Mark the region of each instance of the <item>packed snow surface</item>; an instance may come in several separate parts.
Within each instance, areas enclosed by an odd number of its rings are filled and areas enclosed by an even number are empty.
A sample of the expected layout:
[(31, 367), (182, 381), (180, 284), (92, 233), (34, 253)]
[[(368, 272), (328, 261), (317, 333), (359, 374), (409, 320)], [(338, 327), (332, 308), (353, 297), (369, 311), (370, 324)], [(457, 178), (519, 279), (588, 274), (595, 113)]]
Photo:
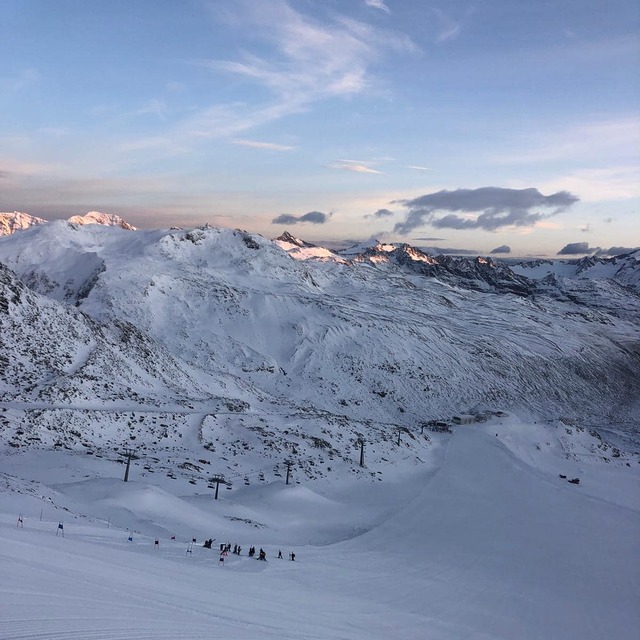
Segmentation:
[[(453, 433), (434, 436), (431, 459), (408, 475), (401, 473), (381, 485), (345, 478), (288, 485), (281, 481), (221, 496), (174, 495), (165, 488), (111, 476), (105, 462), (58, 451), (49, 458), (4, 452), (0, 499), (0, 551), (3, 579), (0, 585), (0, 638), (7, 639), (77, 638), (87, 640), (162, 638), (421, 639), (635, 639), (639, 624), (640, 464), (631, 457), (628, 465), (588, 455), (588, 431), (497, 418), (485, 424), (456, 427)], [(319, 544), (312, 543), (322, 519), (334, 519), (332, 532)], [(219, 563), (219, 542), (242, 545), (241, 555), (230, 554)], [(267, 563), (246, 556), (251, 545), (267, 550)], [(227, 515), (243, 510), (254, 515), (251, 523)], [(201, 545), (209, 536), (215, 539), (211, 551)]]

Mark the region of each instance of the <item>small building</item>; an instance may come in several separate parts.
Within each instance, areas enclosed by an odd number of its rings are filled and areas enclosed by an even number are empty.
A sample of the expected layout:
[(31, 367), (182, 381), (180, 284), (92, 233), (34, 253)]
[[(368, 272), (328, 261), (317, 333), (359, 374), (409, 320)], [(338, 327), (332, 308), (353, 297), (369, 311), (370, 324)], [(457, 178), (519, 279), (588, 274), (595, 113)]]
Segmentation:
[(476, 416), (469, 414), (463, 414), (459, 415), (453, 416), (452, 421), (454, 424), (461, 425), (465, 425), (472, 424), (476, 422)]

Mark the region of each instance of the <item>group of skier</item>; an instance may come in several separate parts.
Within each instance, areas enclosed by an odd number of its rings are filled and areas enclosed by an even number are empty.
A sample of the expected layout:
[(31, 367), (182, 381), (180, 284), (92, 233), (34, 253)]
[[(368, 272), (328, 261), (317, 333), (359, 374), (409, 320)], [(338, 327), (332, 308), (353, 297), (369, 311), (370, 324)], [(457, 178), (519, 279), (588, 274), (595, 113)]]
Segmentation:
[[(242, 548), (239, 544), (234, 544), (232, 549), (231, 543), (220, 543), (219, 547), (220, 551), (220, 556), (219, 563), (224, 564), (225, 557), (230, 553), (237, 555), (241, 555)], [(257, 560), (267, 561), (266, 551), (263, 548), (259, 548)], [(256, 557), (256, 547), (250, 546), (248, 554), (249, 557)], [(203, 547), (211, 549), (212, 545), (213, 539), (204, 540)], [(290, 561), (295, 561), (295, 553), (290, 551), (289, 556)], [(279, 549), (277, 557), (279, 559), (283, 559), (282, 551)]]
[(220, 543), (220, 554), (224, 553), (228, 554), (230, 552), (237, 555), (241, 555), (241, 546), (234, 544), (233, 551), (231, 547), (231, 543)]

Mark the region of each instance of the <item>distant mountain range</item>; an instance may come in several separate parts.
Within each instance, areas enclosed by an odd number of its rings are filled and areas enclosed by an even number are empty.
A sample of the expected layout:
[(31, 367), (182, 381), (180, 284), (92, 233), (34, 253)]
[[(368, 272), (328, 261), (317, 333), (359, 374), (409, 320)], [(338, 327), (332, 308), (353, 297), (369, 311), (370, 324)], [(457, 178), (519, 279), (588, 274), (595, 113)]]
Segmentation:
[(595, 278), (612, 280), (621, 284), (640, 288), (640, 250), (609, 258), (589, 256), (578, 259), (552, 260), (539, 259), (515, 261), (511, 259), (507, 261), (485, 257), (470, 258), (440, 254), (433, 255), (404, 243), (383, 243), (376, 240), (334, 252), (299, 239), (286, 232), (274, 241), (293, 257), (300, 260), (324, 260), (366, 262), (373, 264), (395, 264), (411, 272), (463, 285), (475, 290), (522, 295), (532, 295), (538, 293), (546, 293), (559, 288), (558, 278), (571, 279)]
[[(494, 259), (432, 256), (408, 245), (373, 242), (336, 253), (286, 234), (272, 241), (243, 231), (210, 227), (164, 230), (135, 230), (117, 217), (89, 214), (77, 220), (37, 223), (0, 239), (0, 425), (0, 435), (14, 446), (114, 447), (130, 438), (153, 450), (168, 442), (179, 445), (186, 425), (197, 420), (200, 446), (214, 447), (223, 458), (239, 460), (257, 447), (285, 452), (290, 447), (317, 462), (323, 451), (346, 456), (360, 437), (384, 439), (396, 429), (412, 432), (429, 421), (448, 420), (455, 414), (487, 415), (504, 410), (544, 420), (560, 418), (605, 429), (636, 430), (640, 413), (640, 252), (609, 259), (525, 262), (509, 266)], [(245, 450), (239, 433), (252, 432)]]
[[(5, 212), (0, 212), (0, 236), (10, 235), (18, 231), (24, 230), (36, 225), (47, 224), (47, 220), (24, 213), (18, 212), (9, 213)], [(137, 229), (117, 215), (92, 211), (82, 216), (74, 215), (67, 219), (68, 222), (79, 225), (98, 224), (120, 227), (129, 230)]]

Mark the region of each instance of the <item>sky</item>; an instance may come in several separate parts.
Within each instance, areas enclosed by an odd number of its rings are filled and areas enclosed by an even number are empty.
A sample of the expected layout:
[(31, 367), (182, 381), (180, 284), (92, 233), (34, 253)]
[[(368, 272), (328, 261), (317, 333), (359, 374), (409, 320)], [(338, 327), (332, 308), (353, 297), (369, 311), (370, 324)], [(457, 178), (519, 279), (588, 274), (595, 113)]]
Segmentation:
[(21, 211), (52, 220), (95, 210), (118, 214), (141, 229), (214, 224), (276, 237), (286, 230), (307, 241), (340, 245), (370, 239), (507, 255), (572, 255), (640, 246), (640, 8), (636, 0), (489, 1), (365, 0), (109, 0), (4, 0), (0, 6), (0, 32), (4, 51), (0, 72), (0, 211)]

